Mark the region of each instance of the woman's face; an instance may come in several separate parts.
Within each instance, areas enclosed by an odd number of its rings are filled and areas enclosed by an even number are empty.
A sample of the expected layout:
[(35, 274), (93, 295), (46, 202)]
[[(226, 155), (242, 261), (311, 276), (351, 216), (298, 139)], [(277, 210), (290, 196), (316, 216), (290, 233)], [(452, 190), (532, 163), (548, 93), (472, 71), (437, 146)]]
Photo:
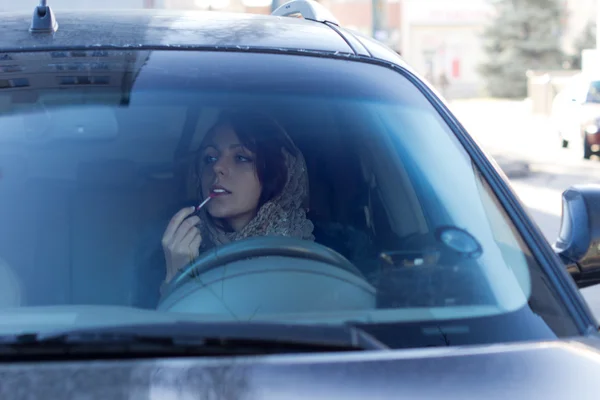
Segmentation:
[(256, 170), (254, 160), (255, 155), (241, 144), (234, 130), (228, 124), (216, 128), (210, 136), (206, 139), (201, 151), (200, 162), (201, 187), (204, 199), (212, 193), (216, 195), (207, 205), (207, 211), (212, 217), (226, 220), (235, 231), (239, 231), (250, 222), (257, 212), (258, 204), (262, 189)]

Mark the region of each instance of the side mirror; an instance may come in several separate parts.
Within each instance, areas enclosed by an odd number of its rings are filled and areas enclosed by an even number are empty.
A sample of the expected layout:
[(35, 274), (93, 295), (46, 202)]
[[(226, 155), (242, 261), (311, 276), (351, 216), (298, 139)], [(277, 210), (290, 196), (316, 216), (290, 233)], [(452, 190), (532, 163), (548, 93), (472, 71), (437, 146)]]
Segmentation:
[(582, 288), (600, 283), (600, 185), (578, 185), (570, 188), (563, 192), (563, 204), (561, 225), (558, 239), (554, 245), (554, 249), (566, 265), (569, 272), (576, 282), (578, 287)]

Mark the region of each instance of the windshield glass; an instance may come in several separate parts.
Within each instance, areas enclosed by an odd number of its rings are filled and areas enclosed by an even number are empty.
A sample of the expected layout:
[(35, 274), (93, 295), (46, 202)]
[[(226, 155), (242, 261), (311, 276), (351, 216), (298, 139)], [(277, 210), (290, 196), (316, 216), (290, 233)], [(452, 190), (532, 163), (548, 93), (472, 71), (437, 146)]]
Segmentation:
[(202, 321), (247, 320), (310, 324), (359, 323), (391, 338), (394, 326), (430, 328), (459, 321), (457, 344), (574, 335), (576, 329), (536, 261), (461, 144), (421, 92), (400, 73), (384, 67), (353, 61), (290, 55), (161, 51), (86, 51), (81, 52), (19, 53), (4, 56), (0, 72), (0, 302), (0, 329), (5, 333), (164, 320), (171, 316)]
[(587, 95), (587, 102), (592, 103), (600, 103), (600, 81), (594, 80), (596, 81), (592, 81), (589, 85), (589, 89)]

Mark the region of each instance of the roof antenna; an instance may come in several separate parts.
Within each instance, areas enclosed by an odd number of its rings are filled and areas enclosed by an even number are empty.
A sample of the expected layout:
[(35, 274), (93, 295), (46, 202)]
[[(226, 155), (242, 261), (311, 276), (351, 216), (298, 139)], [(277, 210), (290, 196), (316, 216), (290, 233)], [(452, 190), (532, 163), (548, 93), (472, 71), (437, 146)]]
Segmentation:
[(55, 18), (54, 14), (51, 9), (47, 4), (47, 0), (40, 0), (40, 4), (36, 8), (33, 15), (32, 22), (30, 29), (30, 32), (35, 33), (52, 33), (56, 32), (58, 28), (58, 24)]

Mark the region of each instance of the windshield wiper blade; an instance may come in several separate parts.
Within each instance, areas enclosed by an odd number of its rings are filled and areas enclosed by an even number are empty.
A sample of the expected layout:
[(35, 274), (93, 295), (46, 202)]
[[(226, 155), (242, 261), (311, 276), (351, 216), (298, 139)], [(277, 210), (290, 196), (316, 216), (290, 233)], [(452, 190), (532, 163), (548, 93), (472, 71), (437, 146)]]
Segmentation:
[(135, 325), (64, 331), (45, 334), (27, 334), (0, 338), (0, 359), (25, 359), (121, 358), (184, 356), (252, 355), (297, 353), (334, 352), (370, 350), (384, 350), (389, 348), (370, 335), (356, 326), (291, 325), (260, 323), (201, 323), (180, 322), (176, 323), (149, 325)]

